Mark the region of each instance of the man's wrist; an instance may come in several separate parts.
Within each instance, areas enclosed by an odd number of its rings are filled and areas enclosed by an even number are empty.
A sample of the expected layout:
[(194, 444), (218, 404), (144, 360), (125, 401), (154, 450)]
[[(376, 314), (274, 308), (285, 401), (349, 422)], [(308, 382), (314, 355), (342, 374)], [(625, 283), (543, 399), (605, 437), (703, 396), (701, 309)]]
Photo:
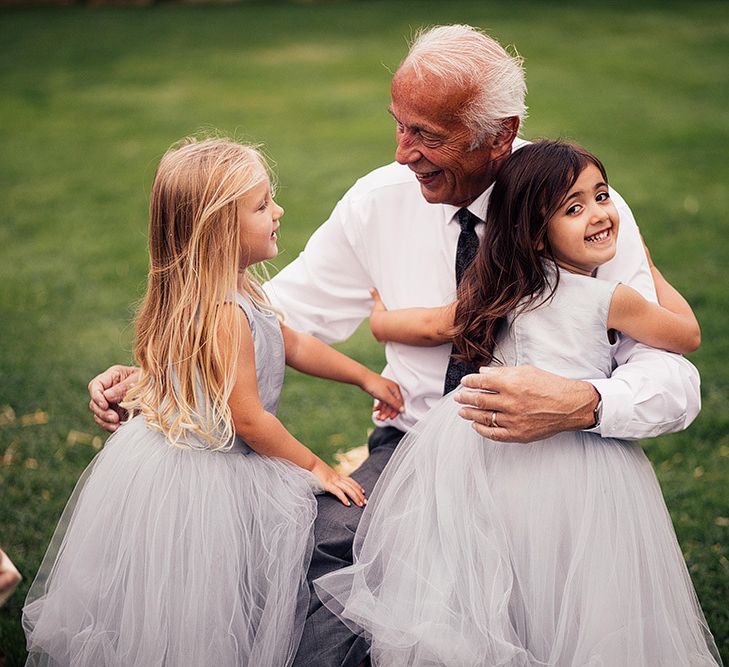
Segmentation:
[(603, 405), (602, 397), (599, 391), (595, 387), (595, 392), (597, 395), (597, 401), (593, 409), (593, 425), (589, 428), (593, 429), (599, 427), (602, 421)]
[(579, 398), (577, 399), (579, 407), (573, 414), (573, 424), (572, 428), (576, 430), (590, 430), (596, 428), (599, 424), (602, 417), (602, 398), (600, 393), (591, 382), (579, 380), (578, 382), (580, 386)]

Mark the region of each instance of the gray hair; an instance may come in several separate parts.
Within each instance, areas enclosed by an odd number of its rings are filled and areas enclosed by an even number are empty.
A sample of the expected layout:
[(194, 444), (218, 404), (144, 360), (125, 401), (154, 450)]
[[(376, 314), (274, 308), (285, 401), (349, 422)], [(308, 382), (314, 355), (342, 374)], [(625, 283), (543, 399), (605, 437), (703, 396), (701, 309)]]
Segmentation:
[(518, 117), (522, 123), (528, 114), (525, 102), (526, 85), (522, 58), (517, 54), (512, 55), (496, 41), (481, 31), (468, 25), (448, 25), (419, 30), (412, 41), (409, 52), (398, 68), (411, 67), (420, 78), (426, 73), (430, 73), (441, 79), (453, 81), (460, 86), (477, 88), (474, 97), (460, 112), (461, 120), (473, 131), (474, 137), (472, 148), (478, 147), (488, 137), (497, 135), (502, 128), (502, 120), (511, 117)]

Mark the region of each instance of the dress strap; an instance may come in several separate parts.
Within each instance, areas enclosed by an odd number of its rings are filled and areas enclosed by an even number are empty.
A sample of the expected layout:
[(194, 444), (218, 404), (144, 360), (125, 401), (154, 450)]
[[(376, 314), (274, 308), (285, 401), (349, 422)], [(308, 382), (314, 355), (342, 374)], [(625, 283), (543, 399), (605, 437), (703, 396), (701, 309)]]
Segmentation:
[(254, 336), (255, 337), (256, 324), (255, 322), (254, 307), (249, 298), (236, 291), (234, 298), (235, 303), (239, 306), (245, 315)]

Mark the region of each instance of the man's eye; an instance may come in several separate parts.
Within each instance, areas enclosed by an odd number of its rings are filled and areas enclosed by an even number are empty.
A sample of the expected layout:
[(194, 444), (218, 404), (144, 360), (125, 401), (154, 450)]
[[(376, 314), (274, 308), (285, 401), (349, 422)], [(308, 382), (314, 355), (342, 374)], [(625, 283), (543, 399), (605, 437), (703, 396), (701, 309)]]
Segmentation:
[(438, 137), (430, 136), (426, 134), (421, 133), (421, 137), (424, 144), (429, 147), (436, 147), (440, 144), (440, 140)]

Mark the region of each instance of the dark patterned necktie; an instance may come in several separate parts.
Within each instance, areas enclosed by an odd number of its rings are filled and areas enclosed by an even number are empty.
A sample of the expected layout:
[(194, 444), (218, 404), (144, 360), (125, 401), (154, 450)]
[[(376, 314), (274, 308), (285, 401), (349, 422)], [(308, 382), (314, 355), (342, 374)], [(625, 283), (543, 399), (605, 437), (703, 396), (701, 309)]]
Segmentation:
[[(461, 230), (458, 240), (455, 263), (456, 286), (460, 284), (464, 271), (473, 260), (478, 249), (479, 239), (475, 231), (475, 226), (481, 220), (466, 208), (461, 208), (457, 214)], [(453, 346), (446, 373), (443, 393), (447, 394), (458, 386), (462, 377), (467, 374), (476, 371), (471, 365), (453, 358), (457, 348)]]

